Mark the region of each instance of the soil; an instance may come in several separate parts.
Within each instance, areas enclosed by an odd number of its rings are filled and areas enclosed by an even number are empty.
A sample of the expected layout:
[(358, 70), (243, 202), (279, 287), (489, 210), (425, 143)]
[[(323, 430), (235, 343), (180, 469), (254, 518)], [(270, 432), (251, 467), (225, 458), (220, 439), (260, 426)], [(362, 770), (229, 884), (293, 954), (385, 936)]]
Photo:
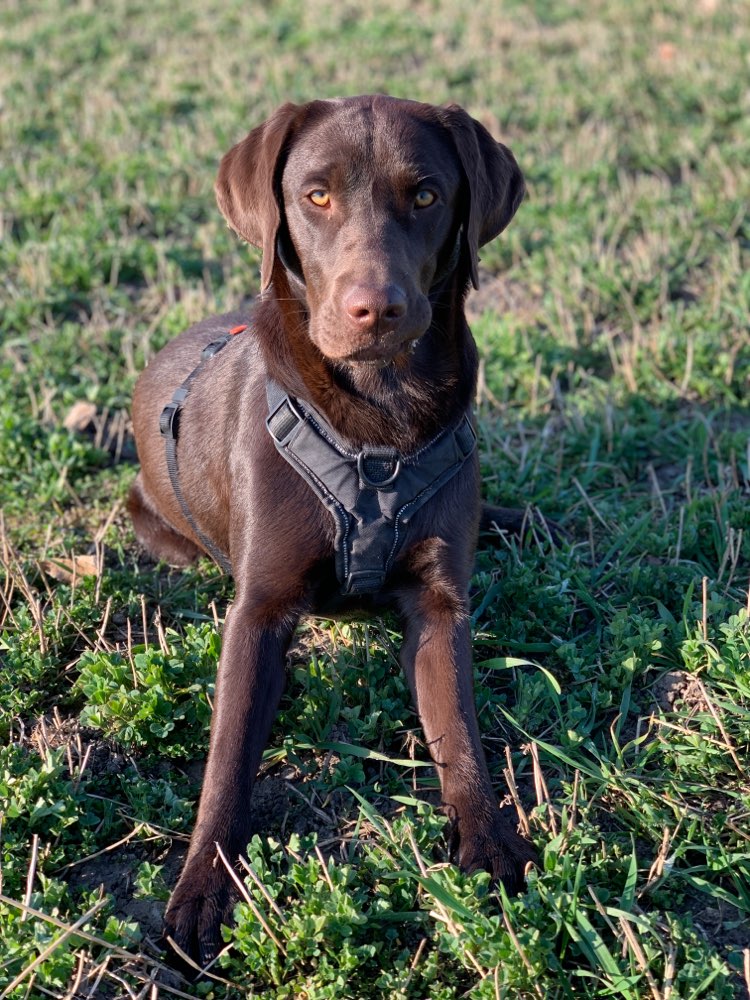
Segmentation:
[(659, 709), (665, 712), (671, 712), (681, 707), (691, 714), (709, 711), (700, 682), (686, 671), (675, 670), (666, 673), (657, 679), (652, 688), (653, 697)]

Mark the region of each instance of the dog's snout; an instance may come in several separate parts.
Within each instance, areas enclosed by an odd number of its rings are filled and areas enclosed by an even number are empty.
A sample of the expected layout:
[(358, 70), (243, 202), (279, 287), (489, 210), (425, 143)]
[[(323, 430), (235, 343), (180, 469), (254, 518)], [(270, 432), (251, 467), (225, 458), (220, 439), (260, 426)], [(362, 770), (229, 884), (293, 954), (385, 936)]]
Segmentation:
[(372, 285), (359, 284), (350, 288), (343, 297), (343, 308), (349, 319), (362, 331), (381, 331), (394, 329), (407, 312), (407, 297), (405, 291), (397, 285), (391, 284), (380, 287)]

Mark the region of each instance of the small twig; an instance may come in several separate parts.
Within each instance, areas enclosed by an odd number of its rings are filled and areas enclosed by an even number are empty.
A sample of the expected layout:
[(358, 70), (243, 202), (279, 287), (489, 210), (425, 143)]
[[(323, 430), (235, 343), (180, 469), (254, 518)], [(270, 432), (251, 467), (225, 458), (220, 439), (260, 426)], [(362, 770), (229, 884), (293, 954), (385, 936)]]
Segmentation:
[(113, 505), (103, 525), (101, 525), (94, 535), (94, 542), (98, 545), (102, 543), (106, 534), (122, 506), (122, 500), (118, 499)]
[(78, 962), (76, 974), (74, 979), (62, 1000), (72, 1000), (77, 994), (83, 974), (84, 965), (86, 956), (82, 951), (78, 953)]
[[(442, 920), (448, 927), (450, 931), (459, 942), (462, 936), (461, 930), (452, 920), (444, 906), (435, 900), (436, 910), (430, 911), (430, 915), (435, 919)], [(487, 971), (483, 968), (475, 957), (464, 946), (463, 954), (479, 976), (483, 979), (488, 975)]]
[[(65, 928), (64, 932), (56, 938), (45, 948), (39, 954), (29, 965), (25, 967), (11, 983), (0, 994), (0, 1000), (8, 997), (23, 980), (40, 965), (66, 940), (88, 921), (99, 910), (108, 902), (108, 898), (103, 898), (98, 901), (76, 921), (71, 925)], [(30, 907), (26, 906), (25, 913), (30, 911)]]
[(161, 651), (163, 655), (168, 656), (170, 652), (162, 621), (161, 608), (162, 607), (158, 606), (154, 618), (154, 624), (156, 628), (159, 645)]
[(101, 625), (97, 633), (93, 652), (97, 652), (102, 647), (109, 651), (111, 648), (104, 638), (109, 621), (112, 604), (112, 595), (107, 598)]
[(572, 481), (578, 490), (588, 507), (596, 518), (607, 531), (611, 533), (612, 532), (612, 528), (604, 519), (600, 514), (591, 500), (577, 477), (573, 476)]
[(578, 799), (578, 792), (580, 777), (580, 769), (576, 768), (574, 775), (574, 780), (572, 790), (572, 806), (568, 821), (567, 829), (568, 833), (572, 832), (577, 821)]
[(420, 959), (428, 940), (425, 936), (420, 941), (420, 942), (410, 965), (409, 972), (405, 985), (408, 985), (410, 979), (420, 960)]
[(666, 519), (668, 515), (667, 507), (663, 495), (656, 472), (652, 463), (648, 462), (647, 468), (654, 492), (657, 498), (664, 518)]
[(739, 773), (744, 776), (746, 772), (739, 759), (730, 738), (725, 729), (723, 724), (710, 699), (703, 683), (699, 678), (695, 678), (708, 708), (718, 727), (724, 740), (724, 746), (728, 751)]
[[(410, 826), (407, 830), (409, 839), (414, 855), (416, 861), (422, 876), (427, 878), (428, 872), (427, 867), (422, 857)], [(450, 924), (449, 918), (447, 921), (450, 927)]]
[[(695, 732), (688, 727), (657, 716), (651, 716), (650, 721), (653, 725), (686, 735), (686, 736), (695, 737)], [(726, 744), (719, 739), (701, 733), (700, 736), (701, 741), (712, 745), (722, 749), (726, 749)], [(706, 702), (707, 707), (710, 703)]]
[(298, 789), (293, 784), (287, 780), (286, 783), (288, 790), (292, 792), (305, 802), (310, 809), (322, 820), (326, 823), (328, 827), (335, 825), (330, 818), (324, 811), (313, 805), (311, 801)]
[(219, 843), (215, 841), (215, 846), (220, 859), (224, 865), (228, 873), (237, 887), (243, 899), (250, 908), (258, 921), (281, 953), (286, 955), (286, 950), (274, 933), (270, 926), (248, 892), (246, 887), (237, 874), (233, 867), (229, 862)]
[(147, 614), (146, 599), (144, 594), (140, 594), (140, 599), (144, 645), (147, 651), (149, 647), (148, 630)]
[[(445, 906), (433, 895), (436, 910), (431, 911), (431, 915), (444, 921), (455, 938), (459, 941), (462, 936), (461, 929), (454, 921)], [(417, 844), (412, 829), (408, 828), (408, 836), (418, 867), (423, 878), (428, 878), (428, 870)], [(483, 978), (488, 975), (474, 956), (464, 947), (464, 954), (477, 973)]]
[(125, 990), (131, 1000), (139, 1000), (138, 995), (132, 990), (127, 982), (123, 978), (112, 971), (108, 972), (109, 977), (119, 983)]
[(129, 616), (127, 619), (127, 654), (131, 670), (133, 680), (134, 688), (138, 690), (138, 679), (132, 649), (133, 645), (132, 640), (132, 626), (130, 618)]
[(112, 956), (108, 953), (100, 966), (96, 979), (88, 993), (87, 1000), (90, 1000), (96, 996), (98, 992), (98, 988), (110, 962)]
[(503, 909), (502, 914), (504, 923), (507, 931), (516, 950), (532, 980), (532, 987), (537, 997), (544, 998), (544, 993), (538, 983), (533, 981), (538, 977), (531, 963), (526, 955), (514, 930), (510, 922), (507, 912)]
[(220, 630), (220, 620), (215, 600), (212, 600), (210, 607), (212, 611), (215, 627), (217, 631)]
[(315, 847), (315, 851), (325, 878), (331, 891), (332, 892), (336, 891), (322, 853), (318, 844), (316, 842)]
[(679, 562), (681, 553), (684, 531), (685, 507), (684, 504), (680, 506), (678, 522), (678, 534), (675, 549), (675, 554), (672, 561), (673, 565), (677, 565)]
[(587, 888), (598, 912), (609, 928), (614, 938), (619, 938), (616, 928), (590, 884)]
[(180, 959), (190, 967), (202, 974), (206, 971), (192, 958), (191, 958), (169, 934), (164, 936), (170, 946)]
[(663, 1000), (663, 996), (657, 985), (655, 980), (649, 968), (648, 961), (636, 933), (627, 919), (620, 917), (619, 921), (621, 928), (634, 955), (639, 968), (646, 977), (653, 996), (654, 1000)]
[(87, 744), (85, 753), (81, 760), (80, 749), (79, 745), (79, 759), (77, 772), (72, 782), (74, 791), (77, 791), (80, 785), (83, 775), (88, 764), (92, 748), (92, 744)]
[(662, 986), (664, 1000), (669, 1000), (672, 994), (675, 975), (676, 973), (676, 960), (677, 950), (676, 945), (670, 944), (669, 950), (666, 957), (664, 975)]
[(506, 782), (518, 814), (520, 827), (523, 834), (527, 839), (530, 837), (530, 826), (528, 818), (520, 799), (517, 788), (512, 763), (512, 758), (510, 748), (506, 743), (505, 750), (507, 765), (503, 772)]
[(639, 898), (648, 891), (656, 883), (661, 879), (664, 869), (670, 847), (674, 837), (669, 827), (665, 826), (662, 835), (662, 840), (657, 855), (650, 868), (646, 884), (638, 894)]
[(239, 861), (242, 866), (247, 872), (266, 899), (283, 924), (286, 922), (283, 912), (279, 907), (249, 863), (244, 857), (240, 856)]
[(110, 852), (127, 843), (136, 836), (147, 824), (139, 823), (131, 832), (116, 842), (94, 853), (69, 863), (57, 870), (57, 874), (92, 860), (95, 858)]
[[(35, 833), (32, 840), (32, 849), (30, 862), (27, 874), (26, 887), (26, 892), (24, 898), (24, 903), (26, 907), (30, 906), (33, 888), (33, 884), (36, 871), (38, 858), (39, 838)], [(21, 916), (21, 922), (25, 921), (27, 914), (25, 910)]]
[(546, 803), (548, 807), (549, 822), (553, 837), (558, 834), (557, 822), (551, 799), (540, 763), (537, 745), (533, 741), (530, 745), (533, 769), (535, 788), (538, 804)]

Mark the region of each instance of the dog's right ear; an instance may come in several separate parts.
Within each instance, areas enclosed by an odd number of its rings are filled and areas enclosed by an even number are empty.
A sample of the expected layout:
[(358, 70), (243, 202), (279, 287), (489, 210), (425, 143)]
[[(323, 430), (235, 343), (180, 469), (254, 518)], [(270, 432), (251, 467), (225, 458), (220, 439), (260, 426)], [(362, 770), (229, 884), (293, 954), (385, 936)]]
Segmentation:
[(285, 144), (306, 106), (285, 103), (268, 120), (253, 130), (223, 157), (215, 185), (216, 196), (219, 208), (232, 229), (245, 240), (262, 250), (261, 279), (261, 291), (270, 285), (276, 249), (276, 240), (281, 218), (277, 183)]

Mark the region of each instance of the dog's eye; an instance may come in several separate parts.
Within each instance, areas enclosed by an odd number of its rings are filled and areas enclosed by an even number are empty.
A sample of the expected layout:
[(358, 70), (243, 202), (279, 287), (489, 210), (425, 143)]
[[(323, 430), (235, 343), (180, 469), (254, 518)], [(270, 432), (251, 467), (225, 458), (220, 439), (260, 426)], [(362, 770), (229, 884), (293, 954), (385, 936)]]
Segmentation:
[(434, 203), (436, 199), (436, 194), (432, 191), (428, 189), (422, 189), (416, 193), (414, 201), (415, 208), (424, 208), (428, 207)]
[(327, 191), (320, 190), (312, 191), (309, 196), (310, 200), (318, 207), (327, 207), (330, 203), (330, 197)]

